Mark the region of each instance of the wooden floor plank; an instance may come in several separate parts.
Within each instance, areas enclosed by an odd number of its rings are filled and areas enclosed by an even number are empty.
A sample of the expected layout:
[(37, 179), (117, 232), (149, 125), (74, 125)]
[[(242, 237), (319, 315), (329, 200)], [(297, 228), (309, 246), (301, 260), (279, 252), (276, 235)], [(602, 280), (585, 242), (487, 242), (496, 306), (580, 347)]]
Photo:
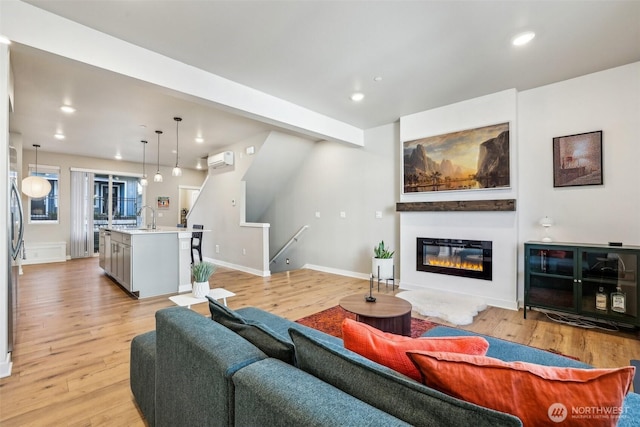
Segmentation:
[[(96, 257), (60, 263), (24, 266), (24, 275), (20, 277), (16, 351), (13, 355), (13, 376), (0, 380), (0, 426), (61, 426), (143, 426), (144, 422), (130, 392), (129, 377), (130, 339), (139, 334), (155, 328), (155, 311), (174, 305), (164, 296), (136, 301), (102, 273)], [(570, 355), (598, 367), (628, 366), (629, 359), (640, 357), (640, 343), (634, 333), (582, 329), (552, 322), (542, 313), (529, 311), (526, 321), (521, 312), (490, 308), (478, 314), (473, 324), (462, 327), (468, 330)], [(295, 320), (334, 306), (346, 295), (369, 292), (369, 281), (309, 270), (302, 270), (280, 273), (264, 278), (237, 271), (221, 268), (212, 276), (211, 287), (223, 287), (237, 294), (227, 301), (232, 309), (250, 306), (262, 308), (291, 320)], [(191, 309), (205, 316), (209, 315), (208, 304), (196, 304)], [(381, 286), (381, 293), (395, 294), (399, 289)], [(425, 318), (443, 324), (447, 323), (435, 318)]]

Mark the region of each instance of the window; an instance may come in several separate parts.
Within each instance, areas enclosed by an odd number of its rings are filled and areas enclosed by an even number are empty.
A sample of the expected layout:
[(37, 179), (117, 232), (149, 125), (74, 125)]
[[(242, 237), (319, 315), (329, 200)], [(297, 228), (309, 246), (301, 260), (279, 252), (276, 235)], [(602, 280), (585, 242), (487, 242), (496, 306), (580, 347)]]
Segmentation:
[(49, 194), (43, 198), (35, 199), (29, 197), (29, 217), (30, 223), (58, 223), (59, 215), (58, 209), (59, 201), (59, 173), (60, 169), (58, 167), (44, 166), (40, 165), (36, 174), (35, 167), (30, 165), (29, 168), (29, 176), (39, 176), (49, 181), (51, 185), (51, 190)]

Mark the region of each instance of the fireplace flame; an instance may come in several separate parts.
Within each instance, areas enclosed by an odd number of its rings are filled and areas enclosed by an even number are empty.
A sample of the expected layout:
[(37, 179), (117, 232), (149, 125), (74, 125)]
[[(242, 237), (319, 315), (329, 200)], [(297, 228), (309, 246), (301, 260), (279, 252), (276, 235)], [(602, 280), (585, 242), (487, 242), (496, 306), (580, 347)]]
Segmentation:
[(475, 271), (483, 271), (483, 266), (481, 262), (463, 261), (459, 259), (453, 258), (434, 258), (428, 257), (427, 261), (427, 265), (439, 267), (443, 267), (461, 269)]

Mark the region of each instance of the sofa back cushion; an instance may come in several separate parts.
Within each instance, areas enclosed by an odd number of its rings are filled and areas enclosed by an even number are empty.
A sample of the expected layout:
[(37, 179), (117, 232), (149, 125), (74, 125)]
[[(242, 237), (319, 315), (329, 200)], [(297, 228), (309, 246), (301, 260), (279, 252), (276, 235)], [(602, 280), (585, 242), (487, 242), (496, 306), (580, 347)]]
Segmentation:
[(404, 421), (416, 426), (450, 426), (471, 425), (475, 427), (520, 426), (521, 422), (515, 417), (456, 399), (422, 385), (386, 367), (366, 359), (361, 356), (312, 337), (302, 331), (290, 328), (289, 333), (295, 345), (296, 361), (299, 368), (347, 393)]
[(266, 325), (261, 322), (253, 320), (245, 320), (241, 315), (221, 304), (217, 301), (207, 296), (212, 319), (238, 334), (257, 347), (270, 357), (278, 359), (289, 364), (294, 364), (294, 351), (293, 344), (285, 337), (280, 336)]

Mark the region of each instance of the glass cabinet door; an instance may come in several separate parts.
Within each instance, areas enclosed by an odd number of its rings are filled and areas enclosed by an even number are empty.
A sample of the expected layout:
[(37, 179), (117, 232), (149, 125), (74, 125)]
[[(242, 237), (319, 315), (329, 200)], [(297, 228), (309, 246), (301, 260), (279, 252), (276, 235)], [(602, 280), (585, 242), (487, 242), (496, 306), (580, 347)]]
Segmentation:
[(629, 251), (611, 249), (606, 247), (601, 249), (595, 248), (581, 249), (581, 277), (582, 281), (581, 290), (581, 312), (585, 313), (610, 316), (617, 321), (623, 321), (627, 317), (631, 323), (635, 323), (638, 315), (638, 282), (637, 277), (638, 257), (637, 253)]
[(572, 312), (577, 312), (575, 291), (576, 277), (576, 251), (572, 248), (542, 246), (527, 246), (525, 256), (528, 283), (526, 283), (526, 299), (525, 304)]

